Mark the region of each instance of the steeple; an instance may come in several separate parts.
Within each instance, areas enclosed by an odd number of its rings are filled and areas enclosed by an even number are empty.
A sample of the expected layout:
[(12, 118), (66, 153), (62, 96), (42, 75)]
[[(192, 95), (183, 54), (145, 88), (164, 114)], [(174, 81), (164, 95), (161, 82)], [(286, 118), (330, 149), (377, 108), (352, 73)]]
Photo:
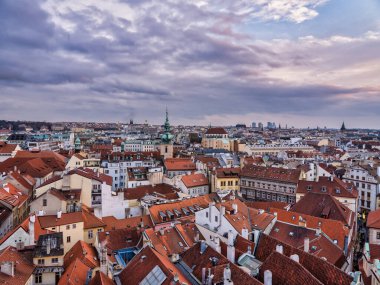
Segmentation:
[(345, 123), (343, 122), (340, 130), (343, 132), (344, 131), (346, 131)]
[(161, 135), (161, 139), (164, 144), (170, 144), (173, 137), (173, 136), (170, 132), (171, 129), (168, 116), (168, 111), (166, 107), (166, 117), (164, 125), (164, 134)]
[(166, 133), (170, 132), (170, 125), (168, 115), (168, 110), (166, 106), (166, 117), (164, 125), (165, 132), (168, 132)]

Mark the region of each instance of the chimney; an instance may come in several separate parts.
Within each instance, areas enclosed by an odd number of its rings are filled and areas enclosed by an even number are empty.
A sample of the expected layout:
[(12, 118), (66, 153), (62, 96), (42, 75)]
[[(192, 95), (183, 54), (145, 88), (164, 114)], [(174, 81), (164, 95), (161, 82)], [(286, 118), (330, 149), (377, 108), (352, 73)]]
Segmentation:
[(62, 215), (62, 211), (58, 211), (57, 214), (57, 218), (60, 219)]
[(256, 229), (257, 230), (252, 231), (254, 232), (254, 243), (256, 243), (257, 244), (259, 239), (260, 233), (260, 231)]
[(199, 242), (199, 233), (197, 230), (194, 240), (196, 243)]
[(264, 285), (272, 285), (272, 272), (269, 270), (265, 270), (264, 273)]
[(29, 245), (35, 245), (35, 221), (36, 217), (35, 215), (31, 215), (29, 218)]
[(214, 237), (215, 251), (218, 251), (216, 252), (221, 253), (221, 249), (220, 240), (218, 236), (216, 236)]
[(232, 207), (235, 215), (238, 211), (238, 205), (235, 203), (234, 204), (233, 202)]
[(214, 275), (211, 274), (211, 268), (208, 269), (208, 270), (207, 285), (212, 285), (212, 280), (214, 276)]
[(298, 264), (299, 262), (299, 256), (296, 254), (294, 254), (290, 256), (290, 260), (291, 258), (292, 260), (297, 262)]
[(232, 231), (230, 230), (228, 233), (228, 240), (227, 253), (227, 257), (230, 262), (235, 263), (235, 253), (234, 240), (234, 236)]
[(307, 236), (304, 240), (304, 250), (305, 252), (309, 252), (309, 239)]
[(242, 230), (242, 236), (243, 238), (248, 240), (249, 236), (248, 231), (248, 229), (244, 227)]
[(283, 254), (283, 246), (281, 245), (276, 245), (276, 250), (278, 253)]
[(206, 282), (206, 268), (203, 267), (202, 270), (202, 285), (204, 285)]
[(220, 211), (220, 215), (223, 216), (225, 215), (225, 206), (221, 206)]
[(15, 265), (13, 261), (7, 261), (3, 263), (2, 263), (0, 268), (0, 272), (6, 274), (6, 275), (14, 277), (15, 276), (14, 271)]
[(214, 202), (210, 202), (209, 205), (209, 210), (208, 208), (209, 212), (209, 220), (211, 223), (212, 219), (212, 209), (215, 204)]
[(163, 235), (164, 237), (165, 231), (163, 228), (160, 228), (159, 231), (162, 237)]
[(223, 285), (228, 285), (233, 284), (231, 278), (231, 273), (230, 266), (228, 263), (227, 265), (224, 269), (223, 278), (224, 276), (224, 281)]

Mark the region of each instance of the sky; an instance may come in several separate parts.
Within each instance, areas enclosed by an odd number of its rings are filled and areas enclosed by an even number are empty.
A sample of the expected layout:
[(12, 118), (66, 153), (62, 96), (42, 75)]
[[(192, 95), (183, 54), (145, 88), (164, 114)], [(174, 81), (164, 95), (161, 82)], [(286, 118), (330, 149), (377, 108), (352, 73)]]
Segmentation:
[(339, 127), (344, 120), (347, 128), (380, 128), (380, 0), (156, 0), (64, 0), (0, 0), (0, 119), (15, 120), (126, 122), (132, 119), (136, 122), (163, 123), (167, 106), (172, 125), (234, 125), (238, 123), (267, 122), (298, 127)]

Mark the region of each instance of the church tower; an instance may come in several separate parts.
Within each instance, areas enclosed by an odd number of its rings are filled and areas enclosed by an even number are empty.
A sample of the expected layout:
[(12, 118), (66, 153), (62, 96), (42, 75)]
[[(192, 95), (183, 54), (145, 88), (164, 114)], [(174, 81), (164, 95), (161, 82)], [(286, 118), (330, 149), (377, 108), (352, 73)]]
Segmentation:
[(340, 131), (341, 129), (341, 132), (345, 132), (346, 130), (345, 124), (343, 121)]
[(170, 133), (170, 125), (168, 117), (168, 111), (166, 108), (166, 118), (164, 126), (164, 134), (161, 135), (160, 154), (165, 158), (163, 159), (169, 158), (173, 158), (173, 145), (172, 140), (174, 136)]

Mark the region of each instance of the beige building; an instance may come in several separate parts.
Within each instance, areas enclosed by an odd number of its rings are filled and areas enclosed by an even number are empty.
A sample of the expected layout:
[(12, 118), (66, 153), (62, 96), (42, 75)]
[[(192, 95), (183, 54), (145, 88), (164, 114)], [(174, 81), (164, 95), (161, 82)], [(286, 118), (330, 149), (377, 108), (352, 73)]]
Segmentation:
[(47, 230), (53, 232), (61, 232), (63, 236), (64, 254), (77, 242), (81, 240), (85, 241), (91, 245), (95, 242), (95, 237), (97, 233), (104, 230), (105, 224), (101, 220), (97, 218), (92, 214), (84, 210), (85, 211), (79, 212), (67, 213), (63, 214), (59, 212), (57, 215), (39, 216), (37, 218), (40, 225), (42, 229)]
[(57, 284), (64, 270), (63, 266), (64, 262), (63, 234), (61, 232), (49, 234), (40, 235), (37, 243), (34, 249), (33, 258), (33, 263), (36, 267), (34, 271), (34, 280), (35, 284), (53, 285)]
[(229, 139), (228, 136), (227, 132), (222, 128), (209, 128), (204, 135), (202, 139), (202, 143), (201, 144), (203, 148), (220, 149), (224, 149), (229, 151), (233, 151), (234, 149), (234, 141)]

